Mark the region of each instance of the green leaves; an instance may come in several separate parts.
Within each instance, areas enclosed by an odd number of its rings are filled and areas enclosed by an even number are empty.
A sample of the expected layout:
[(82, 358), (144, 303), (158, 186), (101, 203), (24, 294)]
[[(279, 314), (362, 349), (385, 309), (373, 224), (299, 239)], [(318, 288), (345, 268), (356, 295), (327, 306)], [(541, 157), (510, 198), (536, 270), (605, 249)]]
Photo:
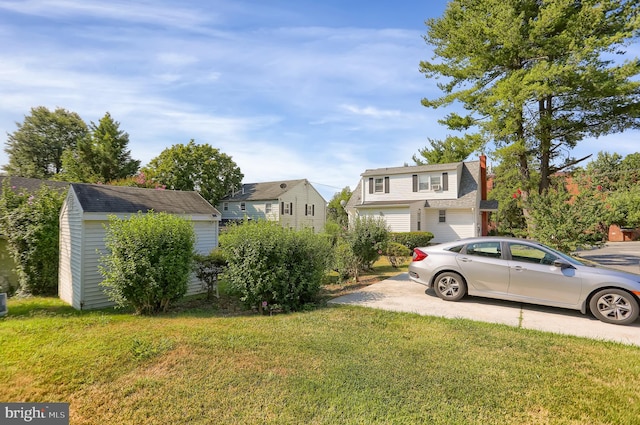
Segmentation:
[(19, 282), (19, 290), (24, 293), (36, 295), (56, 295), (58, 286), (59, 236), (59, 215), (66, 191), (59, 191), (44, 185), (36, 192), (32, 193), (22, 192), (17, 192), (10, 186), (10, 178), (3, 182), (2, 195), (0, 199), (0, 234), (7, 238), (10, 253), (16, 264), (16, 270)]
[(331, 248), (326, 238), (315, 234), (310, 230), (297, 231), (281, 227), (278, 223), (266, 221), (246, 222), (234, 226), (220, 236), (221, 248), (225, 253), (228, 264), (225, 275), (233, 291), (241, 294), (241, 299), (247, 306), (258, 308), (261, 313), (279, 309), (287, 311), (298, 311), (307, 304), (315, 301), (326, 270)]
[(101, 257), (99, 269), (105, 279), (102, 283), (110, 299), (121, 307), (130, 305), (139, 313), (147, 314), (166, 311), (170, 303), (179, 299), (185, 295), (194, 257), (195, 233), (191, 223), (185, 219), (170, 214), (150, 212), (146, 214), (139, 213), (128, 219), (120, 219), (111, 215), (107, 229), (105, 244), (109, 252)]
[(168, 189), (192, 191), (196, 190), (209, 202), (214, 205), (234, 187), (240, 187), (242, 180), (244, 176), (232, 158), (207, 144), (199, 145), (192, 140), (186, 145), (178, 144), (164, 150), (143, 169), (146, 176), (158, 184), (165, 185)]

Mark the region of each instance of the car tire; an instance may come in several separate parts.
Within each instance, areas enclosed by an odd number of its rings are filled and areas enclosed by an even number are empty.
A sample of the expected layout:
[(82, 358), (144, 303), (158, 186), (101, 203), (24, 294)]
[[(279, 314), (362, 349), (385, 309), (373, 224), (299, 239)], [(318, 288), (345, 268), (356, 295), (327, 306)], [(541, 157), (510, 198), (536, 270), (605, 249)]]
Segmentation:
[(458, 301), (466, 295), (467, 287), (465, 281), (460, 274), (453, 272), (446, 272), (437, 276), (433, 285), (436, 295), (440, 298), (447, 301)]
[(603, 322), (621, 325), (627, 325), (632, 323), (639, 317), (640, 309), (637, 300), (628, 291), (612, 288), (602, 290), (594, 294), (591, 299), (589, 304), (591, 313), (599, 320)]

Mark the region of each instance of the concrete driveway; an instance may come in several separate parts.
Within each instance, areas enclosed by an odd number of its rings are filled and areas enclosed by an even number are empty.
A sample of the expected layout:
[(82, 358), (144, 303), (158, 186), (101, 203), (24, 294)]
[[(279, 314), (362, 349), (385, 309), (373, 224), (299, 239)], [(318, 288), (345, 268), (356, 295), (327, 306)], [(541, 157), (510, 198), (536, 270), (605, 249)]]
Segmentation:
[[(432, 289), (427, 290), (425, 286), (411, 282), (406, 272), (367, 287), (357, 292), (333, 299), (329, 304), (355, 305), (401, 312), (407, 312), (449, 318), (464, 318), (473, 320), (557, 333), (640, 346), (640, 319), (630, 326), (623, 326), (608, 324), (599, 321), (590, 315), (583, 315), (577, 311), (475, 297), (466, 297), (458, 302), (446, 302), (437, 297)], [(626, 242), (622, 243), (610, 243), (602, 249), (581, 252), (581, 256), (610, 267), (640, 274), (640, 242)]]

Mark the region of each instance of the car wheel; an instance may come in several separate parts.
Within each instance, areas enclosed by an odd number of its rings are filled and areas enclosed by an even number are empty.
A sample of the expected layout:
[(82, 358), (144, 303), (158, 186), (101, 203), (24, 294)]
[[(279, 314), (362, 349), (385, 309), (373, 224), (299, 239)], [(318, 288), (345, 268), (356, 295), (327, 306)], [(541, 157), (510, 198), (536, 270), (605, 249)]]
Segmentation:
[(434, 289), (437, 296), (442, 299), (448, 301), (457, 301), (463, 298), (466, 293), (466, 284), (463, 278), (459, 274), (452, 272), (446, 272), (438, 275), (434, 283)]
[(623, 325), (631, 324), (638, 318), (640, 310), (638, 303), (634, 297), (629, 293), (623, 290), (617, 289), (606, 289), (598, 292), (591, 298), (590, 305), (590, 309), (593, 315), (598, 319), (604, 322), (609, 323)]

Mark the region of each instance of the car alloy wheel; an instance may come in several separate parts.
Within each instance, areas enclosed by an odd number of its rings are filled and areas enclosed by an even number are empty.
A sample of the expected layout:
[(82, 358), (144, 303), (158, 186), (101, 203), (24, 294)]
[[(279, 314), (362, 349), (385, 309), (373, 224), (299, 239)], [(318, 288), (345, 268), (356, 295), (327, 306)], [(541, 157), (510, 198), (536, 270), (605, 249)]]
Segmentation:
[(451, 272), (445, 272), (438, 276), (435, 282), (434, 289), (437, 296), (444, 300), (451, 301), (457, 301), (463, 298), (466, 293), (466, 285), (463, 278), (459, 274)]
[(634, 322), (638, 317), (640, 309), (636, 300), (631, 294), (625, 291), (617, 289), (605, 289), (595, 294), (590, 301), (590, 309), (596, 318), (607, 323), (626, 325)]

